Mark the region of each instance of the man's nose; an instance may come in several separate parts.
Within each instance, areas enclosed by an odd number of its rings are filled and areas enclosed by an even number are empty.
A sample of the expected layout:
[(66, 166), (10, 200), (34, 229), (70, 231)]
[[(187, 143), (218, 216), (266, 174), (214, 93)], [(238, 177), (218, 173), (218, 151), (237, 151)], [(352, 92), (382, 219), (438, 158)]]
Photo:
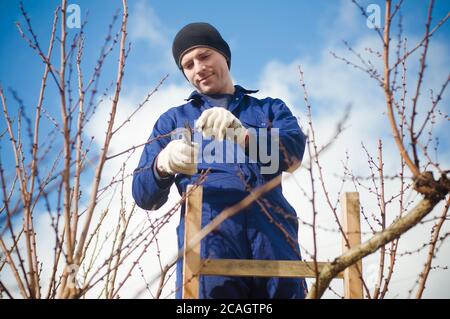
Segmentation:
[(195, 64), (195, 73), (197, 74), (201, 74), (205, 69), (205, 64), (200, 61), (196, 61)]

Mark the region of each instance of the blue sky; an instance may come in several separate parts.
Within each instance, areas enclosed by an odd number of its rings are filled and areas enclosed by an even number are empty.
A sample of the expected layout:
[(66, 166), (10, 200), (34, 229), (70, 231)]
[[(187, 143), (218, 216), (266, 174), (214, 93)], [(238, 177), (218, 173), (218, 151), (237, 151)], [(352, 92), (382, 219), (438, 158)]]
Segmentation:
[[(111, 146), (114, 153), (146, 140), (154, 122), (160, 114), (172, 106), (180, 105), (192, 89), (174, 64), (171, 52), (172, 40), (178, 30), (186, 24), (195, 21), (206, 21), (216, 26), (230, 45), (232, 52), (232, 75), (236, 83), (251, 89), (261, 89), (260, 96), (274, 96), (285, 100), (294, 112), (304, 120), (306, 113), (302, 91), (299, 86), (298, 65), (302, 65), (312, 104), (319, 141), (326, 141), (334, 132), (335, 124), (349, 103), (354, 107), (347, 129), (322, 161), (328, 181), (341, 170), (348, 151), (355, 174), (367, 174), (367, 160), (360, 146), (362, 141), (370, 151), (376, 152), (378, 137), (384, 140), (386, 173), (398, 171), (398, 156), (386, 119), (383, 91), (368, 76), (331, 57), (330, 51), (354, 60), (341, 41), (346, 40), (359, 52), (364, 53), (366, 46), (381, 50), (376, 33), (367, 27), (365, 18), (350, 0), (284, 1), (260, 0), (230, 1), (162, 1), (129, 0), (128, 40), (131, 44), (131, 51), (127, 62), (118, 113), (118, 119), (125, 119), (166, 74), (170, 75), (161, 89), (124, 130), (123, 134), (116, 136)], [(18, 1), (0, 0), (0, 82), (7, 96), (10, 109), (15, 116), (18, 108), (8, 89), (16, 90), (32, 118), (38, 95), (44, 64), (18, 34), (15, 22), (19, 21), (24, 26), (25, 22), (19, 11)], [(89, 12), (88, 23), (85, 29), (86, 41), (82, 66), (87, 80), (91, 74), (114, 13), (121, 8), (121, 1), (96, 1), (80, 0), (67, 3), (80, 5), (82, 18)], [(429, 89), (438, 90), (448, 75), (450, 62), (450, 23), (448, 22), (432, 37), (422, 98), (426, 108)], [(47, 50), (54, 10), (60, 1), (36, 1), (28, 0), (23, 2), (42, 47)], [(428, 2), (420, 0), (405, 0), (402, 12), (405, 31), (410, 49), (423, 36)], [(392, 297), (412, 287), (404, 284), (406, 276), (412, 283), (422, 262), (406, 257), (404, 267), (392, 289)], [(86, 139), (93, 135), (100, 146), (109, 109), (107, 103), (102, 103), (86, 130)], [(449, 131), (447, 123), (442, 121), (436, 124), (436, 134), (440, 139), (439, 157), (444, 164), (450, 165)], [(99, 89), (102, 93), (116, 77), (117, 49), (108, 58), (103, 70)], [(293, 183), (286, 182), (284, 189), (290, 202), (298, 211), (307, 213), (306, 200)], [(53, 81), (49, 76), (44, 106), (55, 118), (59, 118), (59, 102)], [(322, 259), (331, 258), (340, 247), (340, 241), (324, 234)], [(405, 249), (413, 250), (423, 242), (430, 231), (422, 229), (405, 240)], [(436, 0), (432, 25), (450, 11), (450, 0)], [(1, 152), (2, 160), (8, 174), (13, 174), (9, 141), (3, 138)], [(411, 89), (418, 69), (418, 53), (408, 68)], [(106, 181), (122, 166), (122, 157), (105, 169)], [(52, 124), (43, 116), (40, 140), (44, 140)], [(437, 284), (448, 283), (448, 273), (440, 271), (433, 280)], [(448, 89), (441, 104), (441, 111), (450, 114)], [(359, 3), (365, 8), (370, 4), (378, 4), (383, 12), (384, 1), (366, 0)], [(439, 287), (430, 296), (448, 297), (445, 287)], [(330, 193), (335, 194), (339, 191), (339, 183), (330, 183)], [(59, 47), (51, 60), (59, 67)], [(92, 181), (88, 172), (83, 182), (89, 188)], [(133, 168), (138, 159), (137, 153), (130, 161), (129, 169)], [(300, 172), (299, 180), (307, 184), (308, 176)], [(301, 242), (308, 247), (310, 240), (301, 234)], [(385, 187), (394, 194), (397, 186), (390, 184)], [(78, 30), (68, 29), (70, 41)], [(166, 242), (174, 241), (174, 233), (168, 233)], [(4, 132), (5, 120), (0, 119), (0, 132)], [(443, 260), (450, 265), (450, 256), (447, 252)], [(324, 217), (323, 225), (335, 226)], [(120, 19), (114, 26), (115, 33), (120, 28)], [(175, 202), (176, 197), (171, 197), (166, 208)], [(398, 28), (394, 25), (392, 35), (396, 36)], [(374, 64), (380, 67), (380, 61), (374, 60)], [(416, 267), (410, 267), (416, 261)]]
[[(256, 0), (219, 2), (215, 1), (197, 0), (193, 1), (145, 1), (151, 8), (153, 15), (147, 14), (150, 23), (160, 28), (161, 35), (170, 42), (177, 31), (187, 23), (195, 21), (206, 21), (215, 25), (231, 45), (233, 57), (232, 62), (233, 75), (245, 85), (254, 86), (261, 69), (270, 60), (276, 59), (282, 62), (287, 62), (299, 57), (309, 57), (313, 59), (323, 46), (331, 42), (337, 45), (343, 38), (351, 42), (358, 35), (373, 32), (367, 28), (363, 16), (351, 29), (339, 20), (344, 1), (260, 1)], [(22, 21), (18, 7), (18, 1), (2, 0), (0, 16), (0, 81), (6, 87), (20, 88), (25, 87), (37, 90), (36, 79), (43, 69), (39, 67), (39, 60), (18, 34), (14, 21)], [(166, 73), (171, 73), (170, 81), (184, 81), (183, 77), (172, 69), (158, 67), (161, 53), (169, 48), (160, 43), (153, 43), (141, 39), (132, 42), (132, 52), (127, 65), (126, 86), (150, 85), (159, 79)], [(88, 25), (86, 29), (87, 41), (85, 60), (93, 61), (100, 46), (115, 10), (121, 7), (121, 1), (80, 1), (67, 1), (79, 5), (83, 16), (89, 11)], [(59, 1), (24, 1), (25, 6), (44, 48), (47, 44), (53, 16), (53, 11)], [(405, 28), (411, 32), (422, 31), (428, 2), (411, 0), (404, 3)], [(435, 5), (434, 18), (442, 17), (449, 10), (450, 4), (444, 0), (438, 0)], [(130, 23), (144, 1), (129, 1)], [(449, 39), (450, 27), (447, 23), (436, 36), (437, 39)], [(383, 4), (383, 1), (360, 1), (363, 6), (372, 3)], [(353, 5), (348, 8), (358, 14), (358, 8)], [(143, 68), (143, 63), (149, 64), (153, 67)], [(25, 99), (28, 95), (28, 91), (21, 94)], [(69, 29), (69, 36), (74, 34)]]

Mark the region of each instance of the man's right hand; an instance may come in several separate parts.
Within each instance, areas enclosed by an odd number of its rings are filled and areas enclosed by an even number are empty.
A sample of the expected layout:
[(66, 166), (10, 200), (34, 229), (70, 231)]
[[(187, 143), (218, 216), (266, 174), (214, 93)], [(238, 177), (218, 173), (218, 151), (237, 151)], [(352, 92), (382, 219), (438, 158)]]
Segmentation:
[(160, 153), (157, 158), (156, 167), (159, 173), (163, 176), (168, 174), (173, 175), (180, 173), (188, 175), (194, 175), (197, 171), (197, 159), (199, 148), (198, 143), (192, 143), (181, 140), (172, 140)]

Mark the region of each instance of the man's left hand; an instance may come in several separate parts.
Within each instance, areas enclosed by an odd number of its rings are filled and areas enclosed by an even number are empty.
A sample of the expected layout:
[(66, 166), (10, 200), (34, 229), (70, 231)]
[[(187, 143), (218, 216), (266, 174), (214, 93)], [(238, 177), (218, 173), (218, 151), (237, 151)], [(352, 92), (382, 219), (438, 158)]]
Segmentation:
[(213, 135), (219, 141), (226, 139), (234, 141), (241, 145), (245, 144), (245, 141), (247, 133), (247, 129), (242, 124), (240, 120), (229, 111), (222, 107), (212, 107), (212, 108), (205, 110), (197, 120), (195, 126), (196, 129), (202, 132), (203, 137), (207, 138)]

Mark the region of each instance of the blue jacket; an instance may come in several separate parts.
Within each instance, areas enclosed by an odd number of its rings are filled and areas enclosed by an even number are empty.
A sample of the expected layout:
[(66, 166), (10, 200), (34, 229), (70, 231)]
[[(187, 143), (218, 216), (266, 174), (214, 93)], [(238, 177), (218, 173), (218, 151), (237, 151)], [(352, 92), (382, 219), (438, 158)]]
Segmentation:
[[(191, 176), (180, 174), (166, 180), (157, 179), (153, 169), (154, 160), (159, 153), (171, 140), (170, 133), (176, 129), (185, 127), (187, 121), (192, 128), (203, 111), (212, 107), (202, 95), (195, 91), (189, 97), (186, 104), (170, 109), (160, 116), (155, 125), (149, 139), (149, 143), (144, 147), (139, 164), (133, 174), (132, 194), (138, 206), (147, 210), (155, 210), (162, 206), (167, 200), (171, 185), (175, 182), (181, 196), (187, 186), (195, 181), (201, 171), (210, 168), (210, 172), (203, 186), (202, 224), (205, 225), (225, 208), (239, 201), (248, 194), (248, 187), (253, 188), (260, 186), (287, 169), (294, 163), (302, 159), (305, 147), (305, 137), (300, 128), (296, 119), (282, 100), (270, 98), (258, 99), (249, 95), (258, 91), (247, 90), (239, 86), (235, 86), (235, 93), (228, 108), (242, 123), (247, 128), (256, 129), (256, 137), (260, 143), (266, 143), (270, 154), (271, 137), (270, 130), (278, 127), (280, 151), (276, 154), (279, 165), (278, 169), (271, 174), (261, 174), (261, 168), (266, 164), (259, 157), (255, 160), (244, 154), (245, 161), (233, 162), (202, 160), (198, 165), (198, 174)], [(295, 210), (283, 196), (280, 184), (244, 212), (223, 223), (219, 230), (206, 237), (201, 244), (201, 257), (229, 258), (300, 260), (300, 252), (297, 241), (298, 224)], [(204, 298), (245, 298), (249, 296), (263, 298), (267, 297), (300, 298), (304, 296), (305, 284), (303, 280), (274, 278), (265, 279), (233, 278), (209, 276), (201, 279), (200, 295)], [(225, 152), (236, 146), (230, 142), (218, 142), (202, 139), (199, 154), (211, 147), (216, 142), (214, 156), (225, 156)], [(182, 249), (184, 233), (184, 208), (182, 206), (178, 230), (178, 246)], [(178, 262), (177, 284), (180, 285), (182, 263)], [(278, 230), (276, 224), (283, 228), (285, 232)], [(168, 137), (157, 138), (163, 134)], [(235, 151), (242, 150), (238, 146)]]
[[(201, 163), (197, 166), (199, 171), (211, 167), (216, 171), (235, 174), (238, 167), (247, 169), (247, 180), (252, 173), (256, 177), (251, 187), (258, 186), (284, 171), (296, 160), (302, 160), (305, 147), (305, 137), (300, 128), (296, 119), (284, 102), (279, 99), (266, 98), (261, 100), (248, 95), (258, 91), (248, 90), (236, 85), (235, 99), (229, 107), (230, 111), (241, 120), (244, 126), (257, 129), (274, 127), (279, 128), (280, 145), (286, 150), (280, 151), (279, 158), (280, 167), (276, 174), (264, 175), (259, 174), (260, 163), (243, 165), (242, 164), (216, 163), (209, 164)], [(151, 168), (156, 157), (159, 153), (170, 141), (170, 137), (163, 138), (153, 141), (157, 136), (168, 134), (177, 128), (183, 128), (187, 119), (190, 126), (194, 128), (194, 122), (204, 110), (212, 107), (195, 91), (188, 97), (188, 103), (168, 110), (157, 121), (149, 139), (150, 143), (145, 146), (133, 178), (132, 194), (138, 206), (148, 210), (155, 210), (162, 206), (167, 200), (170, 187), (173, 183), (173, 179), (164, 184), (159, 183), (155, 177)], [(195, 180), (196, 176), (178, 175), (176, 181), (180, 194), (185, 191), (187, 185), (191, 180)]]

